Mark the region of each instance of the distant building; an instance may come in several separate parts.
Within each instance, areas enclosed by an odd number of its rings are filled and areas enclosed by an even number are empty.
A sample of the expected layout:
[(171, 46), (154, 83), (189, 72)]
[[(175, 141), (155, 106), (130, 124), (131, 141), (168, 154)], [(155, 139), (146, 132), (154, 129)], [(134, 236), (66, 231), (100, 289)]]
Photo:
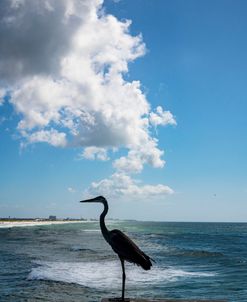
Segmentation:
[(56, 220), (56, 216), (52, 215), (50, 215), (49, 218), (49, 220), (55, 221)]

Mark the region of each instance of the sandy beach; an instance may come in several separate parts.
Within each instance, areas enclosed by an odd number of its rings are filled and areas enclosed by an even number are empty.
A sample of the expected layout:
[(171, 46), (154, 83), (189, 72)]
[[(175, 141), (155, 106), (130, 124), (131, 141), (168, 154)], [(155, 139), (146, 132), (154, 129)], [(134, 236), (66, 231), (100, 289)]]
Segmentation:
[(62, 221), (64, 220), (58, 221), (27, 221), (29, 220), (25, 221), (0, 221), (0, 228), (7, 228), (18, 227), (39, 226), (57, 224), (62, 224), (81, 223), (87, 223), (91, 221), (88, 221), (77, 220), (69, 221)]

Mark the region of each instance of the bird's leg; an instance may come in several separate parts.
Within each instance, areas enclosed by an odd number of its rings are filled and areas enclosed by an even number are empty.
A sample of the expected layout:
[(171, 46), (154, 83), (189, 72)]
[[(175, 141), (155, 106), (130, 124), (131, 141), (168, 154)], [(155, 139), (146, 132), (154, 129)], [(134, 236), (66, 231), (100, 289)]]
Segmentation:
[(124, 301), (125, 286), (125, 281), (126, 277), (125, 273), (124, 260), (120, 258), (121, 263), (122, 267), (122, 301)]

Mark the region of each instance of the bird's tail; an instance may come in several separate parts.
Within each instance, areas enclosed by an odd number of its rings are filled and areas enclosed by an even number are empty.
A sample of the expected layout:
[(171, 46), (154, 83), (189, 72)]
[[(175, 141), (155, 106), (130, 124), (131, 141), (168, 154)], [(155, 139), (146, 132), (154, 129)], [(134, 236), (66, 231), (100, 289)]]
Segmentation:
[(155, 262), (154, 260), (144, 253), (142, 253), (143, 259), (140, 264), (143, 269), (146, 270), (150, 270), (152, 265), (151, 259), (154, 263)]

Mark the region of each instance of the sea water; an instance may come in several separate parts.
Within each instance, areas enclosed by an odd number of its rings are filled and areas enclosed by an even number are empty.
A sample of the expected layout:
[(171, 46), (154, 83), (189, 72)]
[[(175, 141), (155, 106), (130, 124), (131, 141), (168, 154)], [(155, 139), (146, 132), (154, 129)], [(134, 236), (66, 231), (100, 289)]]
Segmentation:
[[(135, 241), (142, 250), (155, 260), (151, 271), (145, 271), (135, 265), (126, 263), (126, 297), (157, 299), (165, 298), (182, 299), (221, 299), (234, 302), (247, 301), (247, 224), (229, 223), (187, 223), (120, 221), (108, 221), (107, 225), (110, 229), (119, 228)], [(91, 302), (99, 301), (104, 297), (112, 297), (121, 296), (121, 265), (117, 256), (103, 238), (100, 231), (98, 221), (85, 223), (5, 228), (0, 228), (0, 301), (6, 302), (31, 301)]]

